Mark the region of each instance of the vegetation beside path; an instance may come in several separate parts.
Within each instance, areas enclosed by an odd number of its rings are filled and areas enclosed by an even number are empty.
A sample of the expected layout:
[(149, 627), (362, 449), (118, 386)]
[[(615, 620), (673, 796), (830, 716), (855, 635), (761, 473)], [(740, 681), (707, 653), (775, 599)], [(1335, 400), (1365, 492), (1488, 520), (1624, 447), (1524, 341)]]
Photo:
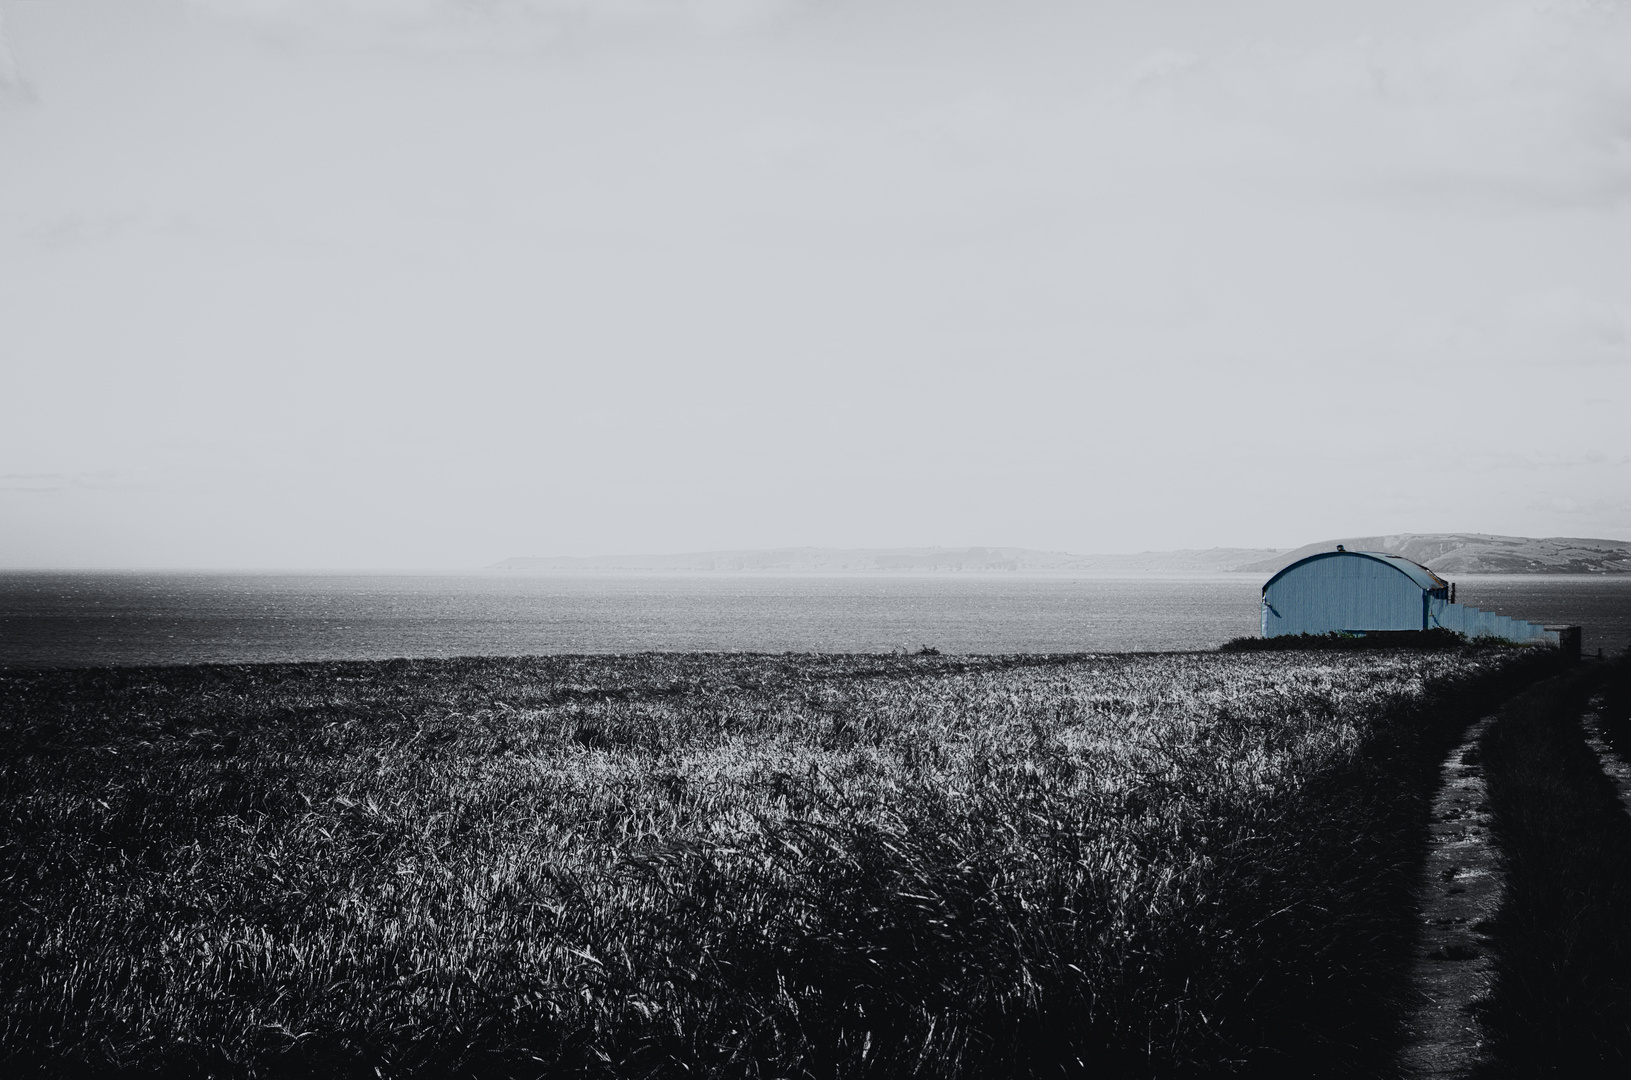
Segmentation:
[(247, 1076), (665, 1076), (1380, 1075), (1392, 1060), (1414, 926), (1411, 887), (1438, 762), (1466, 725), (1554, 661), (1534, 651), (1456, 650), (1001, 658), (670, 655), (38, 672), (0, 678), (0, 1071)]
[(1505, 897), (1488, 931), (1496, 959), (1496, 985), (1480, 1016), (1490, 1041), (1490, 1059), (1480, 1075), (1491, 1077), (1622, 1077), (1631, 1073), (1631, 819), (1583, 735), (1579, 720), (1594, 692), (1603, 694), (1599, 707), (1609, 737), (1623, 757), (1631, 746), (1631, 667), (1623, 660), (1612, 665), (1586, 664), (1567, 676), (1541, 684), (1512, 702), (1483, 740), (1482, 758), (1507, 878)]

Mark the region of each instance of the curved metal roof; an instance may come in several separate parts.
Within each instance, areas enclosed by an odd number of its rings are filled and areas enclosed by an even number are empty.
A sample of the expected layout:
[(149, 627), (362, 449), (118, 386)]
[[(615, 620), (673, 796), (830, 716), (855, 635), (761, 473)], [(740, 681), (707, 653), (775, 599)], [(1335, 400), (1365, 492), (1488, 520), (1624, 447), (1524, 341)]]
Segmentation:
[(1314, 561), (1336, 557), (1360, 557), (1372, 559), (1388, 565), (1404, 574), (1425, 591), (1430, 591), (1447, 588), (1449, 583), (1422, 565), (1401, 556), (1386, 553), (1355, 551), (1330, 551), (1317, 553), (1293, 563), (1274, 574), (1263, 586), (1264, 591), (1277, 580), (1292, 569)]

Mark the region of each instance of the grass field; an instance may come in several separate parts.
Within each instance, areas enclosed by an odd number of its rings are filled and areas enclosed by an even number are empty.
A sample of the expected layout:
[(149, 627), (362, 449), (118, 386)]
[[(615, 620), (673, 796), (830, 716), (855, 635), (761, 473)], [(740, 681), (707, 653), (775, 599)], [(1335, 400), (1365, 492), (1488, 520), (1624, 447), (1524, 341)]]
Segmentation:
[(0, 675), (0, 1066), (20, 1070), (234, 1075), (609, 1076), (1374, 1075), (1395, 1049), (1394, 1015), (1411, 934), (1410, 885), (1436, 762), (1467, 721), (1552, 661), (1530, 651), (1455, 649), (1435, 652), (1193, 654), (1048, 658), (679, 655), (43, 672)]

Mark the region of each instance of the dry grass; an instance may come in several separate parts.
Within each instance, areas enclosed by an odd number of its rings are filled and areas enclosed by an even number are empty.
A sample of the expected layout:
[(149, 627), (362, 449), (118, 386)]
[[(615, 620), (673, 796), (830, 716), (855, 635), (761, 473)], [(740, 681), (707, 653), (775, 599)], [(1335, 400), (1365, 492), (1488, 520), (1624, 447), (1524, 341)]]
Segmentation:
[(1440, 746), (1499, 683), (1542, 661), (1507, 650), (1434, 653), (1220, 654), (1055, 658), (652, 656), (58, 672), (0, 677), (0, 1063), (21, 1069), (256, 1075), (902, 1075), (1366, 1073), (1392, 1044), (1382, 1000), (1393, 990), (1423, 785)]

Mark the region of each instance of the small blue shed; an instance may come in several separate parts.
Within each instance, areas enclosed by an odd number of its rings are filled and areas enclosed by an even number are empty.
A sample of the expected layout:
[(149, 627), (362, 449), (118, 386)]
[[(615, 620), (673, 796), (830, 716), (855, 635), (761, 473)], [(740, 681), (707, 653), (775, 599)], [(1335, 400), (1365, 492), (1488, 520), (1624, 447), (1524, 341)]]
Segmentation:
[(1289, 634), (1428, 629), (1432, 599), (1448, 600), (1449, 584), (1421, 565), (1402, 557), (1380, 553), (1348, 551), (1339, 546), (1335, 551), (1318, 553), (1291, 564), (1270, 578), (1262, 589), (1262, 632), (1265, 638)]
[(1450, 602), (1450, 584), (1423, 566), (1401, 556), (1375, 552), (1348, 551), (1339, 545), (1335, 551), (1313, 554), (1280, 570), (1263, 585), (1261, 609), (1263, 637), (1273, 637), (1291, 634), (1362, 633), (1374, 631), (1418, 631), (1443, 627), (1472, 638), (1489, 637), (1518, 642), (1562, 643), (1564, 628), (1548, 627)]

